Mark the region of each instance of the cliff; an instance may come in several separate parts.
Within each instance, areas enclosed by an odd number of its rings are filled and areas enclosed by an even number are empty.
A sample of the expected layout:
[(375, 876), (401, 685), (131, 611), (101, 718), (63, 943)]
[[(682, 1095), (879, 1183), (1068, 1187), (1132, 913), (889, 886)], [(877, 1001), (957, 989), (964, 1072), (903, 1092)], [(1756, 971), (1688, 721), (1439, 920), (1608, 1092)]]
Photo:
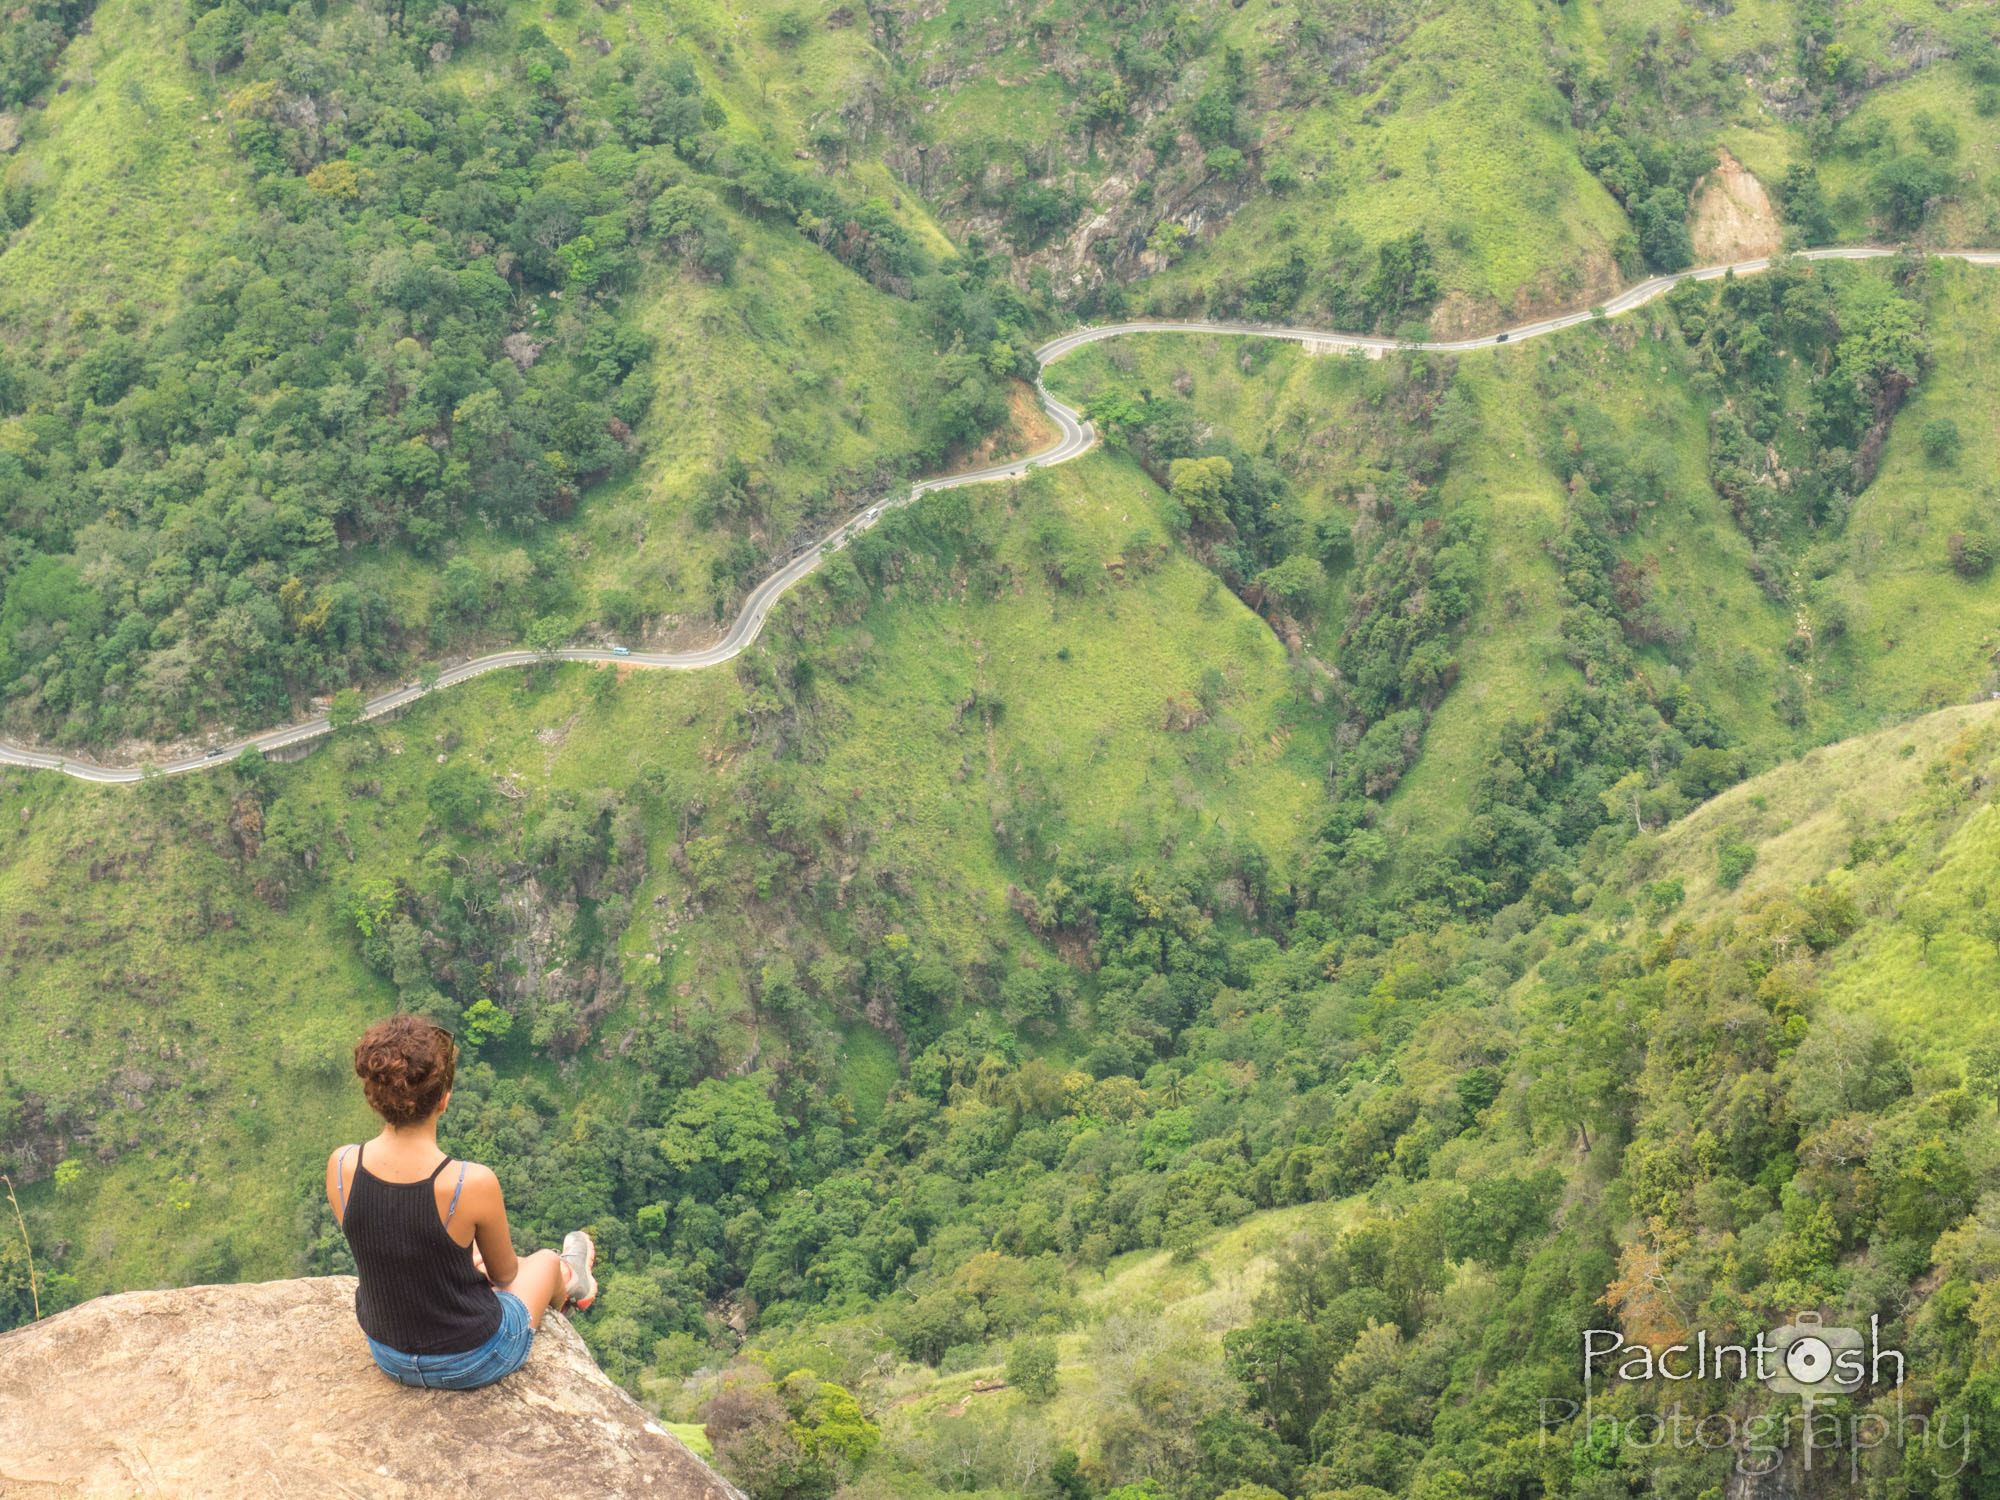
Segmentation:
[(354, 1279), (343, 1277), (110, 1295), (0, 1337), (0, 1495), (7, 1500), (106, 1497), (348, 1496), (376, 1500), (430, 1500), (500, 1493), (522, 1500), (574, 1496), (733, 1500), (742, 1498), (606, 1377), (563, 1317), (547, 1317), (525, 1368), (493, 1387), (468, 1393), (414, 1390), (393, 1383), (375, 1369), (352, 1313)]

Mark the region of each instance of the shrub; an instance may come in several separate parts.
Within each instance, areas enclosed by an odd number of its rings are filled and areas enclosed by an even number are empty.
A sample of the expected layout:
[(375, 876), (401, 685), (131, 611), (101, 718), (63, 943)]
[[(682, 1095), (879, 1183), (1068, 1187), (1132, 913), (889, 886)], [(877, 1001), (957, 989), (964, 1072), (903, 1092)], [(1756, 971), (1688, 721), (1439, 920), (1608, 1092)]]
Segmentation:
[(1991, 569), (1994, 559), (1994, 547), (1991, 537), (1982, 529), (1950, 533), (1947, 544), (1950, 566), (1963, 578), (1976, 578), (1982, 576)]
[(1875, 173), (1870, 185), (1876, 205), (1893, 229), (1912, 229), (1922, 224), (1935, 200), (1945, 195), (1951, 186), (1950, 176), (1931, 159), (1909, 154), (1889, 162)]
[(1920, 440), (1926, 457), (1931, 463), (1946, 466), (1954, 465), (1959, 457), (1962, 441), (1956, 422), (1951, 417), (1941, 416), (1928, 421), (1921, 430)]
[(1733, 833), (1721, 835), (1717, 840), (1718, 882), (1724, 889), (1735, 890), (1756, 864), (1756, 849)]
[(1008, 1353), (1005, 1369), (1007, 1383), (1021, 1391), (1030, 1402), (1040, 1403), (1048, 1401), (1056, 1394), (1058, 1382), (1058, 1354), (1055, 1340), (1046, 1337), (1030, 1336), (1015, 1340)]
[(1925, 112), (1918, 112), (1911, 120), (1913, 132), (1924, 149), (1939, 158), (1949, 158), (1957, 155), (1960, 143), (1956, 128), (1947, 120), (1938, 119)]

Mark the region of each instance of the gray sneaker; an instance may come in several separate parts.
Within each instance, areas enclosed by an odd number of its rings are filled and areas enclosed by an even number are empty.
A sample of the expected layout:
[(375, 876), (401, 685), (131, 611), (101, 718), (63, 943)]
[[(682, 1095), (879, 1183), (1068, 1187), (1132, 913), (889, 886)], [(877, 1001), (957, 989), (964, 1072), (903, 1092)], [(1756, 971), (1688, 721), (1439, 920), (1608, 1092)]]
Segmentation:
[(587, 1311), (595, 1301), (598, 1290), (592, 1271), (596, 1253), (594, 1241), (585, 1231), (570, 1232), (564, 1240), (561, 1258), (574, 1273), (567, 1304), (579, 1311)]

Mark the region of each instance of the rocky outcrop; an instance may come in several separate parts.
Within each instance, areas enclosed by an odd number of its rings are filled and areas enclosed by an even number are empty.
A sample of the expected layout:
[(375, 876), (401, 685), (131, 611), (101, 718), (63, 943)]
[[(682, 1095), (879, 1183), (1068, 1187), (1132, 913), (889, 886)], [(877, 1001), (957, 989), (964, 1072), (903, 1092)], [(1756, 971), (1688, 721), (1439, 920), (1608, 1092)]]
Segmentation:
[(1717, 166), (1694, 186), (1695, 214), (1692, 232), (1695, 262), (1703, 265), (1738, 261), (1775, 254), (1782, 246), (1783, 230), (1762, 182), (1726, 150), (1721, 150)]
[(672, 1496), (672, 1500), (742, 1500), (740, 1496), (604, 1375), (563, 1317), (549, 1315), (522, 1370), (481, 1392), (425, 1391), (402, 1387), (377, 1372), (354, 1318), (352, 1277), (130, 1293), (106, 1297), (0, 1336), (0, 1495), (7, 1500), (72, 1500), (76, 1497), (353, 1497), (357, 1500), (442, 1500), (479, 1494), (535, 1500)]

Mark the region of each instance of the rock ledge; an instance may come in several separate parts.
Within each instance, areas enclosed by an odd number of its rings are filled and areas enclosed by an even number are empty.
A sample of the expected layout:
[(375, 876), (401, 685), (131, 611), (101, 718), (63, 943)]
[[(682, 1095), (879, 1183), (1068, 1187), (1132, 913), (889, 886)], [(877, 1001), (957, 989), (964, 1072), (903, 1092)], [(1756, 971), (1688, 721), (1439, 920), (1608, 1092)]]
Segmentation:
[(740, 1496), (604, 1375), (564, 1318), (546, 1318), (523, 1370), (479, 1392), (422, 1391), (399, 1386), (376, 1371), (353, 1315), (353, 1278), (337, 1277), (123, 1294), (100, 1299), (0, 1337), (0, 1498), (149, 1497), (347, 1496), (370, 1500), (435, 1500), (486, 1493), (538, 1500), (575, 1497), (741, 1500)]

